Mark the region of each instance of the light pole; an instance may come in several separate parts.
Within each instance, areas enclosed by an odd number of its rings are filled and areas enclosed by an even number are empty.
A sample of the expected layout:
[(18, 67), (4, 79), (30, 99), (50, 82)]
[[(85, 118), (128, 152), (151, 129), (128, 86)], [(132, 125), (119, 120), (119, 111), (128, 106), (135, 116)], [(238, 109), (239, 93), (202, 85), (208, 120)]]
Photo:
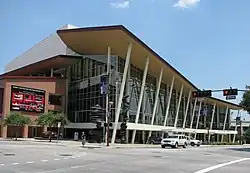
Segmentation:
[(111, 113), (111, 108), (114, 103), (114, 102), (109, 101), (111, 102), (109, 102), (108, 113), (106, 115), (106, 122), (105, 120), (106, 124), (106, 143), (108, 147), (109, 145), (109, 134), (110, 128), (108, 127), (110, 127)]

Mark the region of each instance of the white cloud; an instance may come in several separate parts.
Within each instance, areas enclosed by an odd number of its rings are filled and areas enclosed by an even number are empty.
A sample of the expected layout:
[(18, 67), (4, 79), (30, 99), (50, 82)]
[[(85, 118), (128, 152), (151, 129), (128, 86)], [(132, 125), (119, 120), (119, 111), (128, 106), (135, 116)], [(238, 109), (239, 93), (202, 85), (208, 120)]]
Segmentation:
[(110, 3), (111, 7), (116, 8), (124, 8), (122, 9), (127, 8), (129, 8), (131, 3), (131, 0), (125, 0), (117, 2), (112, 2)]
[(188, 8), (192, 6), (193, 6), (199, 2), (201, 1), (199, 0), (178, 0), (178, 2), (177, 2), (172, 6), (182, 8)]

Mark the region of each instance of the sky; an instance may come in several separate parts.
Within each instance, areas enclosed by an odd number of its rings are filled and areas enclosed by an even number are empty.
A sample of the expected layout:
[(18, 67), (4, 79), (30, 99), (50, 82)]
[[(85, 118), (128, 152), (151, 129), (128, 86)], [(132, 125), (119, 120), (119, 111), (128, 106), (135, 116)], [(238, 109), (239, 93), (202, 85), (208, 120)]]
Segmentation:
[[(0, 7), (0, 73), (4, 73), (4, 66), (13, 59), (26, 51), (34, 45), (51, 34), (56, 32), (56, 30), (66, 24), (71, 24), (80, 27), (121, 24), (126, 27), (142, 40), (179, 71), (200, 89), (222, 89), (231, 87), (241, 89), (245, 89), (245, 85), (250, 85), (248, 77), (248, 69), (250, 62), (250, 0), (244, 0), (239, 1), (233, 0), (63, 0), (44, 0), (40, 1), (28, 0), (0, 0)], [(213, 96), (221, 99), (225, 99), (221, 93), (213, 93)], [(236, 99), (231, 102), (240, 103), (242, 93)], [(248, 120), (250, 116), (243, 112), (243, 114)]]

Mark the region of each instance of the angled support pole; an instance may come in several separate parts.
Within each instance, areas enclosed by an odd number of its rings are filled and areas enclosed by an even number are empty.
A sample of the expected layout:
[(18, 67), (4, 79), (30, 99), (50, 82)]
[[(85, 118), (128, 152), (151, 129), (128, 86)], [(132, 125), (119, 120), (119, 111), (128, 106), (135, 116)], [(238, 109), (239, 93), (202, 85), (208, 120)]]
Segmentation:
[(183, 85), (182, 83), (179, 97), (177, 108), (175, 119), (174, 126), (175, 128), (177, 126), (178, 118), (179, 111), (182, 98), (183, 89)]
[(113, 132), (112, 137), (111, 143), (114, 144), (115, 142), (116, 134), (118, 125), (120, 110), (121, 110), (121, 106), (123, 97), (127, 75), (128, 69), (130, 63), (130, 59), (132, 50), (132, 42), (131, 42), (128, 47), (127, 52), (125, 64), (123, 75), (122, 82), (121, 84), (119, 96), (118, 103), (115, 115), (115, 119)]
[[(171, 102), (172, 93), (175, 80), (175, 78), (173, 75), (172, 80), (169, 92), (167, 104), (165, 115), (163, 126), (164, 128), (167, 124), (167, 121), (169, 113), (169, 110)], [(162, 138), (164, 135), (164, 131), (162, 134)]]
[[(216, 103), (214, 103), (213, 107), (211, 120), (210, 124), (210, 128), (208, 129), (212, 130), (213, 126), (214, 116), (215, 115)], [(210, 132), (208, 135), (208, 142), (210, 142), (211, 136)]]
[[(142, 84), (141, 86), (139, 99), (138, 104), (136, 115), (135, 122), (136, 125), (138, 123), (139, 119), (140, 112), (143, 99), (145, 86), (146, 82), (147, 73), (149, 64), (149, 57), (147, 57), (144, 69), (143, 79), (142, 80)], [(134, 144), (136, 134), (136, 130), (133, 130), (132, 138), (132, 142), (130, 143)]]
[(188, 112), (189, 106), (189, 104), (191, 96), (192, 91), (190, 89), (187, 102), (186, 107), (184, 118), (183, 124), (183, 128), (185, 128), (186, 124), (186, 120)]
[(190, 129), (192, 129), (193, 125), (193, 122), (196, 108), (198, 98), (195, 98), (195, 100), (192, 113), (191, 121), (190, 125)]
[[(155, 124), (154, 123), (155, 116), (158, 104), (159, 98), (158, 99), (161, 84), (162, 80), (163, 72), (163, 68), (161, 68), (160, 75), (159, 75), (157, 87), (155, 96), (155, 100), (153, 110), (151, 122), (151, 125)], [(151, 135), (152, 133), (152, 131), (149, 131), (148, 139)]]
[[(223, 130), (224, 131), (225, 131), (226, 123), (228, 116), (229, 107), (227, 105), (225, 117), (224, 119)], [(225, 141), (224, 140), (224, 134), (222, 134), (221, 142)]]
[[(198, 115), (196, 125), (196, 131), (198, 129), (199, 125), (200, 114), (202, 105), (202, 101), (201, 99), (199, 106)], [(197, 136), (197, 132), (195, 132), (195, 140)]]

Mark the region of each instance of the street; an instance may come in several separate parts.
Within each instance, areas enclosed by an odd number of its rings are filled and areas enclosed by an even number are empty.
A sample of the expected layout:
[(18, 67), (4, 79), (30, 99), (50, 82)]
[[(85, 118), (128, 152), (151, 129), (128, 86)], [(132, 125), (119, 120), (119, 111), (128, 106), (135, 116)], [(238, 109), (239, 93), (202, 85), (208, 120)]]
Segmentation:
[(101, 148), (91, 149), (78, 147), (74, 146), (70, 147), (58, 145), (41, 144), (23, 143), (0, 141), (0, 173), (65, 173), (69, 171), (72, 173), (81, 173), (85, 171), (93, 173), (102, 172), (117, 172), (122, 173), (129, 172), (144, 173), (151, 172), (188, 173), (225, 173), (223, 172), (232, 173), (249, 173), (250, 157), (250, 146), (239, 146), (235, 147), (231, 146), (227, 148), (223, 147), (205, 147), (195, 148), (189, 147), (185, 149), (175, 149), (165, 148), (167, 149), (157, 148), (124, 148), (118, 149), (110, 148)]

